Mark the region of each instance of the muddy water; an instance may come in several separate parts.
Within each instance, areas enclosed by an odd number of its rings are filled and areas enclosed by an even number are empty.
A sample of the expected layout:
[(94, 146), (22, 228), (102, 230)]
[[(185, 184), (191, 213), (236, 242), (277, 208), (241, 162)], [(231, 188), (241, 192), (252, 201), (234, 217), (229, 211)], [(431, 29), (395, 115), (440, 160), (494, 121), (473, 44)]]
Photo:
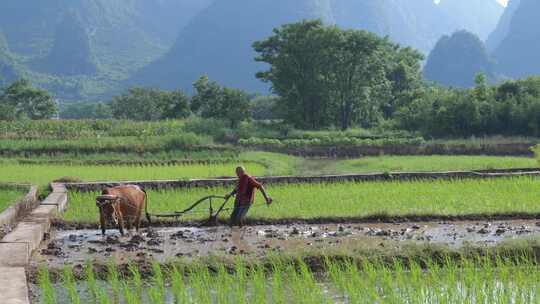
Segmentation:
[(511, 221), (476, 222), (429, 222), (407, 223), (378, 223), (368, 224), (270, 225), (239, 228), (231, 228), (223, 226), (207, 228), (184, 227), (145, 229), (138, 235), (121, 236), (115, 231), (110, 230), (104, 238), (99, 230), (63, 230), (53, 231), (50, 237), (34, 255), (34, 263), (46, 263), (51, 267), (61, 267), (66, 264), (79, 264), (89, 261), (103, 262), (113, 258), (118, 264), (134, 260), (152, 258), (165, 262), (180, 257), (189, 258), (213, 255), (245, 255), (257, 257), (263, 257), (273, 252), (294, 254), (308, 251), (321, 253), (342, 250), (348, 252), (365, 249), (399, 249), (408, 244), (435, 244), (457, 249), (466, 245), (479, 246), (492, 246), (504, 240), (532, 238), (540, 236), (540, 224), (535, 221), (513, 220)]

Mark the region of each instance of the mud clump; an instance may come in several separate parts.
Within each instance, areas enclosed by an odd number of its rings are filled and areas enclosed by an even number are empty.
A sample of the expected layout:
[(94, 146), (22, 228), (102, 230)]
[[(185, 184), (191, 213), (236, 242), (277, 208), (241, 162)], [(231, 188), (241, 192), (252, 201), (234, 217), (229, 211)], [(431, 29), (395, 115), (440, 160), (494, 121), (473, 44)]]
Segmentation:
[(119, 244), (120, 242), (118, 236), (107, 236), (105, 242), (107, 244), (113, 245), (114, 244)]
[(482, 234), (490, 234), (491, 232), (489, 229), (485, 228), (481, 228), (481, 229), (477, 231), (477, 233)]
[(175, 233), (171, 234), (170, 238), (171, 240), (186, 239), (189, 237), (185, 235), (183, 230), (181, 230)]
[(495, 232), (496, 235), (501, 235), (507, 232), (507, 230), (503, 228), (498, 228)]
[(157, 238), (159, 237), (159, 233), (152, 229), (148, 229), (147, 232), (147, 237), (150, 238)]
[(144, 242), (145, 240), (142, 236), (138, 235), (134, 235), (128, 242), (128, 243), (133, 244), (137, 244), (137, 245)]
[(47, 245), (47, 248), (42, 249), (41, 252), (42, 255), (51, 256), (61, 257), (65, 257), (67, 255), (62, 251), (62, 247), (57, 244), (57, 242), (53, 242), (55, 241), (51, 242)]
[(147, 245), (150, 246), (158, 246), (162, 244), (163, 242), (162, 240), (158, 239), (151, 239), (147, 241)]

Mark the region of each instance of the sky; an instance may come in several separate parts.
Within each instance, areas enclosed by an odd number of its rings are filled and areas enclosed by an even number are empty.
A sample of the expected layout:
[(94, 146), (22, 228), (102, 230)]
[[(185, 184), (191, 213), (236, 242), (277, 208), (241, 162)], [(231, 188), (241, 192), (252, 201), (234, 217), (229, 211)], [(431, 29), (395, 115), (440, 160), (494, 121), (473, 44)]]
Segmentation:
[[(496, 0), (504, 6), (506, 6), (509, 0)], [(437, 3), (441, 0), (435, 0), (436, 4)]]

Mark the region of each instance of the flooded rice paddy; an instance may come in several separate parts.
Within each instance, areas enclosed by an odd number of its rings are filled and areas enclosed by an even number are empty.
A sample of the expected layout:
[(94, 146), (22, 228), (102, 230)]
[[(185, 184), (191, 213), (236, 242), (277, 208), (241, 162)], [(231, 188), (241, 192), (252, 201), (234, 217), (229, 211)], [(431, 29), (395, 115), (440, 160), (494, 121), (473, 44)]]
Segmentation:
[(227, 256), (242, 255), (263, 258), (272, 253), (292, 254), (314, 252), (321, 254), (339, 251), (352, 252), (356, 250), (383, 249), (392, 249), (399, 250), (408, 245), (423, 245), (428, 244), (445, 246), (455, 250), (467, 246), (489, 247), (494, 246), (505, 240), (528, 239), (540, 236), (540, 222), (532, 220), (509, 220), (505, 221), (479, 222), (462, 221), (450, 222), (385, 223), (351, 224), (319, 224), (315, 225), (301, 224), (252, 226), (240, 228), (231, 228), (226, 226), (210, 227), (177, 227), (142, 229), (138, 235), (134, 231), (123, 237), (115, 230), (108, 230), (106, 236), (102, 236), (100, 230), (57, 230), (52, 232), (49, 238), (35, 254), (33, 260), (35, 264), (45, 263), (54, 268), (59, 268), (66, 264), (76, 265), (91, 261), (102, 262), (112, 260), (119, 264), (139, 260), (156, 260), (160, 262), (168, 262), (180, 257), (186, 259), (209, 256)]

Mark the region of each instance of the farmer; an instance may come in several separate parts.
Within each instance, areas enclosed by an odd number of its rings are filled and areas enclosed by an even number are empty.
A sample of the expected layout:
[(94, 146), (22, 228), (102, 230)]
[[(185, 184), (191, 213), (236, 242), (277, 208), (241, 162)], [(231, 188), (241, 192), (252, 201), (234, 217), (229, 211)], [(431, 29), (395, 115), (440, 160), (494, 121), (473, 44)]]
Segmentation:
[(225, 196), (227, 199), (236, 194), (234, 208), (230, 220), (230, 226), (243, 226), (243, 220), (254, 201), (255, 193), (255, 189), (259, 189), (263, 195), (268, 205), (272, 204), (272, 199), (267, 195), (263, 185), (258, 182), (252, 177), (248, 175), (244, 167), (240, 166), (236, 168), (236, 174), (239, 179), (236, 188), (229, 194)]

